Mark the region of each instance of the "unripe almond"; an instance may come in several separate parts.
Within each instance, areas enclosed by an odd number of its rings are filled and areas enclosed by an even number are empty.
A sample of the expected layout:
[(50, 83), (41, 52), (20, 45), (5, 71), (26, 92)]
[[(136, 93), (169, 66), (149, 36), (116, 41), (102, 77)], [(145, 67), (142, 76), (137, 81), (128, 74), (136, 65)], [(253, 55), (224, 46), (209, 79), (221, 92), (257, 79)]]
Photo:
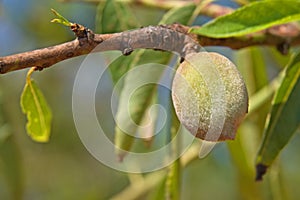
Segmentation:
[(233, 63), (228, 59), (220, 54), (214, 53), (201, 52), (201, 53), (188, 54), (177, 70), (173, 81), (172, 90), (172, 98), (176, 113), (180, 121), (192, 134), (201, 139), (209, 141), (221, 141), (235, 138), (236, 131), (238, 126), (241, 122), (248, 110), (248, 96), (245, 84), (239, 72)]

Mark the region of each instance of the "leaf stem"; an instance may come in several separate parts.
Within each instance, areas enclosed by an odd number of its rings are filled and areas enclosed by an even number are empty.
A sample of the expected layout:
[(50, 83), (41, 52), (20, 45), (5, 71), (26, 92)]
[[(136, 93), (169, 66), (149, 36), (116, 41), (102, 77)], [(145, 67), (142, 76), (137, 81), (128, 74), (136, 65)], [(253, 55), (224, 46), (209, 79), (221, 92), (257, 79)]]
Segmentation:
[(26, 82), (27, 84), (31, 84), (31, 76), (36, 69), (36, 67), (31, 67), (27, 73), (26, 78)]

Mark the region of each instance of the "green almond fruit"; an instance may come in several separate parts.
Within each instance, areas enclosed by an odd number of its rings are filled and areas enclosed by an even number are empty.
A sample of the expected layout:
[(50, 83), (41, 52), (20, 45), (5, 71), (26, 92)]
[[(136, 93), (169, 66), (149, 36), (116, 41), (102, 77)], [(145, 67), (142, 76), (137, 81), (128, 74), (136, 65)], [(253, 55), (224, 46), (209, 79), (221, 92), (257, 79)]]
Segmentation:
[(215, 141), (234, 140), (237, 129), (248, 110), (248, 95), (244, 80), (234, 64), (227, 58), (219, 54), (215, 53), (200, 52), (187, 55), (184, 62), (180, 64), (177, 70), (173, 81), (172, 90), (172, 97), (173, 103), (177, 116), (182, 124), (195, 136), (203, 140), (217, 142)]

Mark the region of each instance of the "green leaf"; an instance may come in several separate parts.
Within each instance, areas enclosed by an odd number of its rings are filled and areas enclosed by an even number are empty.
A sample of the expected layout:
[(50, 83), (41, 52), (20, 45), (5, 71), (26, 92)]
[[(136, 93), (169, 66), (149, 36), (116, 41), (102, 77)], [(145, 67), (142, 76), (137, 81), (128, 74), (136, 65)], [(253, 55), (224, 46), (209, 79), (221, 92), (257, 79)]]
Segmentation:
[(59, 23), (66, 26), (70, 26), (73, 24), (70, 22), (56, 11), (57, 10), (51, 9), (51, 10), (54, 14), (54, 15), (58, 17), (59, 18), (56, 18), (50, 21), (54, 23)]
[(279, 88), (276, 92), (275, 96), (272, 103), (272, 108), (266, 123), (264, 134), (264, 138), (257, 156), (256, 164), (257, 168), (257, 180), (261, 180), (263, 175), (266, 171), (267, 167), (271, 165), (280, 152), (285, 146), (289, 141), (295, 133), (300, 124), (300, 108), (299, 104), (300, 94), (300, 53), (298, 53), (293, 59), (291, 63), (287, 67), (285, 76)]
[[(127, 131), (121, 130), (119, 126), (116, 126), (115, 131), (115, 137), (116, 153), (121, 161), (126, 154), (126, 151), (130, 150), (132, 146), (135, 139), (132, 135), (136, 134), (137, 126), (129, 121), (133, 120), (139, 126), (145, 113), (148, 107), (151, 106), (151, 100), (157, 89), (157, 86), (152, 84), (142, 87), (135, 91), (131, 97), (129, 102), (128, 100), (129, 90), (137, 84), (137, 80), (145, 80), (149, 79), (154, 80), (153, 77), (158, 81), (160, 78), (163, 72), (162, 70), (157, 70), (151, 71), (152, 69), (148, 69), (137, 75), (134, 74), (126, 76), (123, 82), (123, 89), (121, 92), (117, 114), (117, 123)], [(132, 59), (126, 62), (131, 64), (126, 70), (122, 70), (122, 73), (117, 72), (118, 65), (113, 65), (113, 74), (116, 75), (114, 79), (116, 81), (130, 69), (142, 64), (149, 63), (154, 63), (167, 64), (171, 57), (172, 53), (153, 51), (139, 50), (134, 57), (129, 56), (123, 59)], [(167, 13), (166, 15), (170, 17), (164, 17), (163, 20), (164, 23), (173, 23), (184, 19), (186, 21), (181, 21), (183, 24), (188, 22), (193, 13), (191, 9), (191, 4), (182, 8), (177, 8), (173, 10), (170, 10), (171, 14)], [(127, 111), (129, 107), (130, 116), (128, 116)], [(127, 135), (128, 129), (131, 135)], [(185, 13), (184, 9), (189, 10)], [(147, 67), (151, 68), (151, 66)]]
[[(112, 0), (110, 1), (103, 1), (99, 2), (97, 9), (96, 18), (96, 32), (103, 33), (121, 32), (127, 30), (139, 27), (137, 20), (128, 6), (129, 3)], [(136, 54), (140, 54), (138, 52), (134, 52), (129, 56), (124, 56), (120, 57), (112, 63), (110, 64), (109, 69), (112, 79), (113, 83), (116, 84), (119, 79), (128, 71), (131, 65), (134, 65), (134, 59)]]
[(132, 66), (136, 65), (139, 61), (144, 52), (144, 50), (138, 50), (133, 52), (132, 52), (130, 56), (122, 56), (117, 59), (110, 64), (109, 67), (110, 72), (113, 83), (116, 84), (120, 79), (131, 67)]
[(300, 1), (287, 0), (285, 1), (264, 1), (254, 2), (236, 10), (236, 11), (232, 13), (218, 18), (211, 22), (210, 22), (199, 28), (192, 28), (190, 32), (205, 36), (216, 38), (221, 38), (236, 37), (241, 36), (259, 31), (273, 26), (282, 24), (287, 23), (293, 21), (300, 20), (300, 14), (299, 10), (300, 6)]
[(36, 142), (48, 142), (50, 135), (52, 116), (51, 111), (45, 98), (40, 90), (34, 81), (30, 79), (30, 72), (27, 77), (26, 83), (23, 92), (21, 96), (21, 105), (23, 113), (27, 115), (27, 119), (28, 121), (26, 127), (28, 135)]
[[(251, 64), (250, 62), (252, 74), (247, 74), (247, 76), (252, 78), (254, 87), (255, 93), (268, 84), (269, 80), (268, 81), (267, 69), (266, 65), (261, 48), (256, 47), (252, 47), (247, 51), (249, 51), (249, 55), (251, 59)], [(257, 127), (260, 131), (260, 134), (264, 129), (264, 123), (267, 115), (270, 109), (270, 103), (273, 95), (270, 95), (269, 99), (263, 104), (260, 106), (259, 111), (259, 115), (255, 118), (255, 122), (257, 126)], [(269, 90), (270, 94), (272, 94), (272, 90)], [(250, 98), (253, 96), (251, 94)]]
[(98, 4), (96, 18), (96, 32), (103, 33), (107, 33), (120, 32), (131, 29), (139, 27), (139, 25), (136, 18), (133, 13), (128, 6), (128, 3), (120, 1), (111, 0), (109, 1), (102, 1)]
[(268, 77), (266, 68), (266, 64), (264, 60), (263, 53), (261, 49), (256, 47), (253, 47), (249, 49), (251, 58), (252, 60), (252, 66), (254, 78), (255, 85), (255, 89), (256, 91), (268, 84)]
[[(113, 82), (116, 83), (131, 67), (129, 66), (135, 66), (139, 61), (145, 59), (150, 61), (148, 62), (152, 62), (151, 59), (155, 59), (155, 56), (159, 56), (159, 53), (155, 53), (153, 56), (151, 53), (146, 53), (146, 55), (142, 55), (146, 52), (143, 50), (139, 50), (134, 52), (129, 56), (124, 56), (119, 58), (115, 61), (109, 66)], [(177, 22), (183, 24), (187, 24), (196, 8), (195, 4), (188, 4), (188, 5), (178, 8), (171, 9), (170, 11), (165, 14), (159, 24), (171, 24)], [(115, 30), (108, 30), (108, 27), (106, 26), (102, 28), (102, 14), (104, 17), (106, 13), (103, 12), (105, 6), (109, 6), (105, 2), (101, 2), (98, 7), (97, 18), (98, 18), (97, 23), (97, 27), (100, 26), (99, 32), (112, 32)], [(115, 16), (106, 20), (113, 20), (111, 21), (106, 21), (106, 23), (115, 23)], [(123, 18), (119, 18), (117, 23), (127, 23), (127, 21)], [(163, 64), (165, 64), (169, 59), (169, 57)], [(135, 25), (136, 27), (139, 25)], [(147, 62), (142, 62), (145, 63)]]
[(166, 63), (169, 58), (168, 53), (156, 52), (150, 51), (146, 51), (138, 58), (140, 58), (139, 62), (134, 66), (130, 66), (136, 71), (127, 73), (123, 81), (121, 80), (124, 84), (119, 101), (118, 110), (116, 118), (118, 123), (115, 129), (115, 144), (117, 148), (116, 152), (121, 160), (127, 153), (124, 151), (128, 151), (131, 147), (135, 138), (127, 134), (135, 135), (138, 127), (141, 123), (144, 115), (147, 109), (151, 105), (152, 97), (155, 93), (157, 88), (157, 84), (150, 84), (144, 85), (141, 83), (157, 83), (163, 73), (164, 67), (156, 67), (156, 64), (153, 65), (153, 67), (149, 64), (141, 70), (137, 67), (135, 66), (141, 65), (148, 61), (154, 63), (161, 63)]
[(192, 3), (178, 8), (176, 7), (172, 9), (164, 15), (159, 24), (167, 24), (178, 23), (186, 25), (190, 20), (193, 15), (194, 10), (195, 12), (196, 7), (194, 3)]
[[(143, 137), (143, 142), (144, 146), (148, 149), (152, 146), (154, 139), (156, 128), (156, 121), (158, 118), (158, 108), (150, 107), (148, 107), (143, 116), (140, 123), (140, 126), (139, 126), (137, 131), (139, 135)], [(158, 95), (152, 95), (150, 105), (158, 104)]]

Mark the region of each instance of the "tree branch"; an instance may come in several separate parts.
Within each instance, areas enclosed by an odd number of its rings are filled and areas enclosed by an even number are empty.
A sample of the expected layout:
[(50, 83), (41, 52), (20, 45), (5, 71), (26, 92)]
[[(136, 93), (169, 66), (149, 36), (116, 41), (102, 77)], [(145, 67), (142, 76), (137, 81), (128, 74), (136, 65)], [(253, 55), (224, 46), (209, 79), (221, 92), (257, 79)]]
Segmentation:
[(167, 26), (151, 26), (134, 30), (111, 34), (94, 34), (93, 32), (86, 28), (79, 34), (72, 29), (78, 37), (73, 41), (54, 46), (4, 57), (0, 57), (0, 73), (3, 74), (8, 72), (22, 69), (35, 66), (39, 70), (49, 67), (61, 61), (74, 57), (87, 54), (93, 50), (96, 52), (116, 50), (120, 50), (125, 55), (129, 55), (133, 50), (142, 48), (145, 49), (150, 49), (170, 51), (177, 52), (182, 57), (191, 52), (196, 52), (200, 51), (201, 46), (194, 40), (185, 34), (175, 30), (178, 25), (173, 25)]
[(201, 46), (226, 46), (234, 49), (238, 49), (255, 45), (259, 45), (276, 46), (281, 53), (287, 53), (289, 46), (300, 45), (300, 32), (298, 27), (295, 23), (291, 23), (267, 29), (258, 33), (238, 38), (233, 38), (219, 39), (200, 36), (188, 33), (189, 27), (178, 24), (159, 26), (151, 26), (134, 30), (127, 31), (119, 33), (107, 34), (95, 34), (87, 28), (82, 28), (83, 26), (76, 24), (78, 27), (72, 29), (77, 37), (75, 40), (54, 46), (4, 57), (0, 57), (0, 74), (35, 66), (40, 70), (51, 66), (61, 61), (78, 56), (87, 54), (94, 50), (97, 52), (115, 50), (120, 50), (125, 55), (129, 55), (133, 50), (142, 48), (177, 52), (182, 57), (191, 52), (196, 52), (200, 51)]
[(203, 46), (224, 46), (229, 47), (233, 49), (239, 49), (251, 46), (257, 46), (255, 45), (266, 46), (274, 46), (283, 54), (287, 54), (290, 46), (296, 46), (300, 44), (300, 29), (296, 23), (282, 24), (284, 25), (275, 26), (265, 30), (252, 34), (242, 37), (237, 38), (235, 37), (220, 39), (212, 38), (201, 36), (197, 37), (199, 43)]

